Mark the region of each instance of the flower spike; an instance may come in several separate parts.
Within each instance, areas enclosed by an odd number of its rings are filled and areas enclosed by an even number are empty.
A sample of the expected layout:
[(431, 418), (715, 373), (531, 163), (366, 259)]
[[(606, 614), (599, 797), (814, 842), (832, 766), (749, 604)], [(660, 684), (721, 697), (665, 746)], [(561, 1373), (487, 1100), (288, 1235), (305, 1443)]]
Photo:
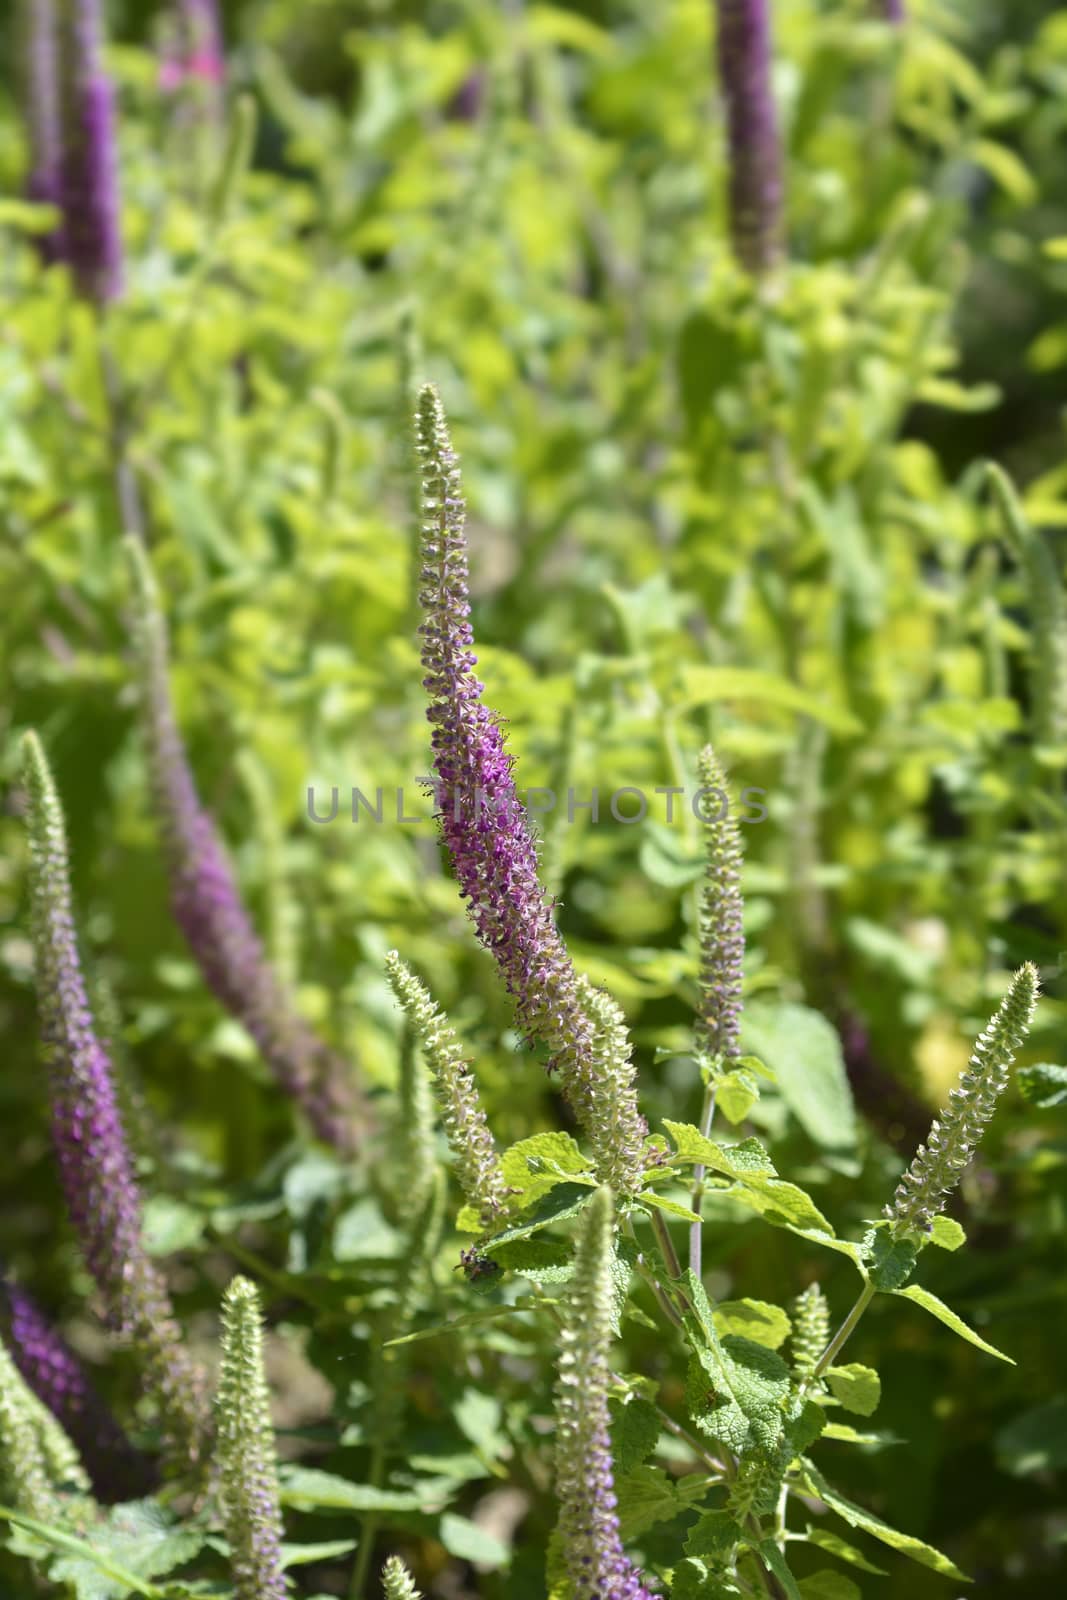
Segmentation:
[(285, 1600), (287, 1589), (281, 1562), (282, 1526), (269, 1392), (263, 1366), (261, 1310), (257, 1290), (248, 1280), (238, 1277), (232, 1281), (223, 1298), (222, 1363), (217, 1404), (217, 1455), (221, 1473), (222, 1501), (236, 1600)]
[(612, 1192), (605, 1186), (597, 1191), (583, 1213), (576, 1249), (575, 1266), (561, 1341), (556, 1407), (556, 1473), (564, 1560), (576, 1600), (653, 1600), (642, 1576), (625, 1555), (620, 1538), (609, 1431), (608, 1393), (610, 1377), (608, 1358), (611, 1339), (613, 1215)]
[(769, 0), (717, 0), (719, 71), (726, 108), (730, 168), (729, 187), (730, 225), (735, 252), (742, 265), (755, 274), (765, 273), (777, 263), (782, 249), (782, 160), (776, 108), (771, 82), (772, 43)]
[(710, 746), (705, 747), (697, 760), (701, 789), (712, 801), (704, 815), (707, 867), (700, 905), (699, 1036), (710, 1060), (718, 1060), (726, 1070), (740, 1053), (739, 1034), (744, 953), (743, 900), (740, 885), (742, 850), (739, 828), (732, 813), (732, 802), (722, 770)]
[(509, 1193), (473, 1075), (464, 1058), (456, 1034), (424, 986), (394, 950), (386, 956), (386, 976), (423, 1051), (433, 1079), (458, 1178), (468, 1203), (478, 1211), (487, 1229), (506, 1207)]
[(441, 402), (431, 385), (421, 390), (416, 415), (416, 442), (423, 482), (421, 601), (424, 617), (420, 630), (441, 832), (480, 941), (493, 956), (516, 1005), (520, 1026), (549, 1047), (552, 1062), (591, 1142), (597, 1175), (611, 1178), (622, 1193), (633, 1193), (641, 1186), (646, 1125), (637, 1108), (628, 1037), (618, 1018), (607, 1031), (591, 990), (579, 978), (554, 921), (552, 908), (538, 877), (537, 851), (525, 810), (519, 802), (501, 723), (482, 701), (483, 686), (476, 676), (469, 602), (465, 512), (458, 459), (452, 447)]
[(971, 1160), (994, 1111), (998, 1098), (1008, 1084), (1010, 1067), (1030, 1028), (1038, 994), (1038, 974), (1032, 963), (1026, 963), (1017, 972), (1002, 1003), (976, 1043), (970, 1059), (940, 1118), (933, 1122), (926, 1144), (921, 1146), (901, 1180), (892, 1203), (884, 1209), (897, 1237), (928, 1235), (934, 1218), (943, 1210), (949, 1193), (954, 1189)]
[(22, 740), (31, 847), (30, 884), (38, 997), (45, 1054), (50, 1079), (52, 1134), (66, 1203), (87, 1264), (107, 1302), (113, 1320), (130, 1339), (142, 1360), (145, 1385), (159, 1406), (170, 1463), (180, 1469), (201, 1461), (208, 1423), (202, 1377), (182, 1345), (163, 1278), (145, 1250), (141, 1234), (142, 1202), (117, 1105), (110, 1059), (95, 1030), (75, 934), (64, 819), (44, 753), (35, 734)]
[(212, 818), (201, 803), (174, 714), (169, 691), (166, 631), (153, 573), (141, 544), (129, 537), (125, 541), (136, 597), (136, 634), (141, 680), (142, 717), (155, 809), (160, 824), (175, 918), (211, 989), (222, 1004), (247, 1028), (281, 1089), (300, 1106), (317, 1136), (346, 1153), (355, 1143), (355, 1124), (344, 1063), (297, 1014), (292, 998), (268, 960), (243, 903)]
[(155, 1488), (155, 1475), (151, 1461), (136, 1451), (95, 1391), (81, 1362), (26, 1290), (10, 1281), (2, 1288), (8, 1311), (6, 1335), (13, 1359), (28, 1386), (74, 1444), (90, 1476), (95, 1496), (106, 1503), (140, 1498)]
[(61, 20), (61, 59), (64, 81), (64, 128), (62, 170), (65, 254), (82, 295), (102, 306), (122, 294), (124, 270), (113, 86), (101, 60), (103, 29), (100, 0), (59, 0)]

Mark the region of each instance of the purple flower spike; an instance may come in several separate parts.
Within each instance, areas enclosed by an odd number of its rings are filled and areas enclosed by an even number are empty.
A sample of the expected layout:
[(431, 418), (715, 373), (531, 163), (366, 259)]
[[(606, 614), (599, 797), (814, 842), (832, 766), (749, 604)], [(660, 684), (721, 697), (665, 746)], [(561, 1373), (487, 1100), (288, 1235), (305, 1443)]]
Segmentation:
[(653, 1600), (641, 1574), (623, 1552), (614, 1483), (608, 1404), (610, 1373), (608, 1358), (611, 1343), (613, 1208), (611, 1190), (601, 1187), (585, 1209), (576, 1249), (574, 1274), (561, 1339), (556, 1408), (556, 1471), (563, 1555), (573, 1588), (573, 1600)]
[(772, 49), (769, 0), (716, 0), (718, 23), (718, 53), (721, 87), (726, 106), (730, 166), (729, 195), (732, 240), (738, 259), (752, 274), (763, 274), (775, 265), (781, 255), (782, 161), (776, 111), (771, 82)]
[(66, 1203), (87, 1264), (106, 1301), (112, 1321), (128, 1337), (141, 1359), (145, 1387), (158, 1404), (168, 1462), (180, 1471), (201, 1462), (209, 1424), (203, 1380), (182, 1345), (164, 1280), (144, 1249), (141, 1233), (142, 1203), (120, 1117), (109, 1058), (96, 1033), (79, 955), (72, 909), (64, 818), (45, 756), (36, 735), (28, 733), (22, 743), (31, 845), (30, 884), (39, 1011), (51, 1093), (52, 1134)]
[(113, 86), (101, 61), (102, 25), (99, 0), (61, 0), (63, 21), (61, 57), (64, 80), (64, 129), (62, 171), (62, 188), (65, 223), (65, 259), (70, 263), (80, 293), (100, 306), (120, 296), (123, 288), (123, 259)]
[(281, 1089), (300, 1106), (317, 1136), (346, 1154), (355, 1147), (356, 1125), (346, 1065), (298, 1015), (291, 996), (269, 962), (242, 901), (213, 820), (201, 804), (174, 715), (169, 692), (166, 633), (153, 575), (141, 546), (131, 538), (125, 541), (137, 598), (137, 628), (142, 684), (142, 713), (156, 814), (161, 826), (175, 918), (208, 983), (219, 1000), (248, 1030)]
[[(60, 107), (58, 41), (54, 0), (33, 0), (24, 13), (26, 101), (32, 167), (27, 180), (27, 195), (31, 200), (55, 206), (62, 216), (62, 129)], [(40, 252), (47, 263), (65, 259), (62, 221), (40, 240)]]
[(513, 765), (499, 720), (481, 701), (483, 686), (476, 677), (469, 603), (465, 515), (459, 468), (437, 392), (427, 385), (419, 396), (415, 436), (423, 480), (421, 603), (425, 617), (420, 629), (441, 831), (480, 940), (495, 959), (527, 1034), (547, 1044), (566, 1093), (589, 1139), (598, 1176), (626, 1194), (635, 1192), (641, 1184), (647, 1126), (639, 1111), (628, 1037), (618, 1008), (575, 971), (538, 876), (536, 846), (512, 776)]
[(89, 1474), (96, 1497), (107, 1504), (144, 1497), (156, 1488), (157, 1476), (152, 1463), (133, 1446), (94, 1389), (81, 1362), (30, 1295), (21, 1287), (8, 1282), (4, 1287), (8, 1315), (7, 1342), (14, 1361), (24, 1380), (59, 1422), (75, 1446)]
[(886, 21), (895, 24), (902, 24), (906, 18), (904, 0), (881, 0), (882, 13)]

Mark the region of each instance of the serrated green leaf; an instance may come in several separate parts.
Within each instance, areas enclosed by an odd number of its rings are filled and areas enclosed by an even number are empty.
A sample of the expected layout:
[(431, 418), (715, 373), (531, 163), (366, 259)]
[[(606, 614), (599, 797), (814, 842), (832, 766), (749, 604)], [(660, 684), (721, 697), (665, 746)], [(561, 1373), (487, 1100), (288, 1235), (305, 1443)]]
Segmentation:
[(824, 1376), (835, 1399), (849, 1411), (862, 1416), (870, 1416), (877, 1408), (881, 1395), (881, 1384), (877, 1372), (866, 1366), (854, 1363), (842, 1366), (830, 1367), (825, 1370)]
[(639, 1396), (632, 1396), (627, 1401), (611, 1400), (611, 1433), (613, 1456), (616, 1467), (616, 1477), (620, 1477), (642, 1463), (654, 1452), (662, 1430), (662, 1422), (655, 1406)]
[(568, 1177), (588, 1172), (590, 1164), (572, 1137), (564, 1132), (543, 1132), (519, 1141), (501, 1154), (501, 1166), (506, 1184), (517, 1192), (515, 1202), (519, 1209), (525, 1210)]
[(873, 1514), (849, 1500), (832, 1487), (811, 1463), (805, 1461), (802, 1476), (806, 1487), (851, 1526), (858, 1528), (922, 1565), (961, 1582), (971, 1581), (948, 1557), (923, 1541), (894, 1529)]
[(484, 1242), (484, 1253), (492, 1257), (494, 1247), (527, 1238), (544, 1228), (577, 1215), (591, 1199), (595, 1191), (595, 1186), (578, 1184), (573, 1182), (556, 1183), (554, 1188), (540, 1196), (532, 1212), (524, 1219)]
[(777, 1174), (773, 1161), (758, 1140), (751, 1138), (732, 1145), (721, 1145), (705, 1137), (694, 1126), (665, 1119), (663, 1125), (675, 1145), (678, 1158), (684, 1162), (705, 1165), (711, 1170), (732, 1178), (746, 1178), (760, 1176), (773, 1177)]
[(1049, 1063), (1039, 1063), (1020, 1068), (1014, 1076), (1024, 1099), (1041, 1109), (1050, 1109), (1067, 1102), (1067, 1067)]
[(759, 1099), (759, 1086), (754, 1074), (741, 1067), (723, 1074), (716, 1081), (716, 1105), (731, 1124), (736, 1125), (742, 1122)]
[(689, 1532), (684, 1549), (689, 1556), (708, 1556), (719, 1560), (728, 1555), (735, 1545), (743, 1536), (743, 1529), (730, 1514), (723, 1510), (713, 1510), (702, 1514)]
[(619, 1480), (616, 1487), (621, 1536), (627, 1541), (640, 1537), (647, 1529), (660, 1522), (672, 1520), (679, 1512), (681, 1505), (675, 1483), (663, 1469), (647, 1464), (636, 1467)]
[(779, 1307), (769, 1303), (745, 1298), (741, 1300), (717, 1303), (713, 1309), (714, 1324), (721, 1337), (732, 1334), (746, 1337), (776, 1351), (790, 1334), (791, 1324), (788, 1315)]
[(871, 1281), (878, 1290), (884, 1292), (897, 1292), (910, 1276), (917, 1258), (918, 1246), (909, 1239), (895, 1239), (888, 1225), (878, 1223), (867, 1232), (860, 1248)]
[(929, 1291), (916, 1284), (892, 1291), (896, 1295), (907, 1299), (921, 1307), (967, 1342), (1002, 1361), (1014, 1365), (1014, 1359), (1000, 1351), (967, 1325), (958, 1315)]
[(933, 1220), (929, 1241), (936, 1246), (948, 1251), (956, 1251), (966, 1242), (966, 1235), (961, 1225), (953, 1219), (940, 1214)]
[(775, 1178), (736, 1185), (728, 1192), (775, 1225), (788, 1227), (805, 1234), (820, 1234), (833, 1237), (834, 1229), (805, 1191), (790, 1182)]

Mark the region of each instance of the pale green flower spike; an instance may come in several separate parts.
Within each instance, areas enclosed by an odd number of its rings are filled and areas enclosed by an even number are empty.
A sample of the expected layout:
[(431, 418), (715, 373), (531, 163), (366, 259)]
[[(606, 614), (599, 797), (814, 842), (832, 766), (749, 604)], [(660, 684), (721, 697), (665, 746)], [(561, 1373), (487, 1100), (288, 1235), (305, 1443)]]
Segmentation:
[(269, 1394), (263, 1364), (261, 1313), (258, 1292), (248, 1280), (237, 1276), (226, 1291), (222, 1308), (222, 1361), (217, 1403), (217, 1458), (221, 1479), (221, 1500), (236, 1600), (285, 1600), (287, 1588), (281, 1565), (282, 1525)]
[(792, 1312), (793, 1331), (791, 1337), (794, 1372), (801, 1381), (809, 1378), (830, 1339), (830, 1316), (828, 1303), (818, 1283), (813, 1283), (794, 1300)]
[(0, 1342), (0, 1488), (5, 1499), (20, 1512), (43, 1521), (54, 1520), (59, 1511), (58, 1490), (63, 1489), (88, 1493), (89, 1481), (75, 1447), (51, 1413), (29, 1389), (4, 1346)]
[(429, 1075), (420, 1058), (417, 1035), (409, 1020), (401, 1047), (398, 1092), (398, 1116), (394, 1132), (395, 1166), (392, 1176), (392, 1188), (399, 1218), (406, 1222), (415, 1222), (424, 1214), (432, 1190), (437, 1164), (435, 1141), (436, 1110)]
[(400, 1558), (393, 1556), (387, 1560), (382, 1573), (383, 1592), (386, 1600), (421, 1600), (421, 1593), (417, 1590), (406, 1566)]
[(710, 746), (704, 747), (697, 761), (701, 791), (715, 791), (704, 798), (704, 833), (707, 865), (700, 905), (700, 949), (698, 1037), (711, 1063), (717, 1061), (727, 1068), (740, 1053), (739, 1030), (742, 1005), (742, 974), (744, 953), (743, 902), (740, 884), (742, 849), (739, 828), (732, 811), (732, 801), (722, 769)]
[(385, 957), (386, 976), (422, 1049), (434, 1083), (458, 1179), (469, 1204), (478, 1211), (484, 1226), (488, 1227), (505, 1208), (509, 1193), (472, 1073), (463, 1056), (456, 1034), (426, 989), (394, 950)]
[(586, 977), (580, 974), (576, 981), (576, 999), (592, 1028), (592, 1049), (597, 1065), (597, 1076), (579, 1082), (571, 1089), (571, 1097), (592, 1147), (594, 1171), (598, 1179), (625, 1195), (639, 1188), (645, 1166), (644, 1137), (648, 1130), (640, 1113), (630, 1039), (623, 1011), (607, 992), (598, 988)]
[(1031, 680), (1032, 714), (1035, 738), (1039, 745), (1051, 748), (1062, 746), (1067, 737), (1067, 599), (1061, 574), (1042, 535), (1030, 526), (1017, 494), (1008, 476), (993, 463), (986, 463), (986, 477), (1001, 516), (1006, 542), (1025, 573), (1032, 620), (1033, 634)]
[(1035, 967), (1028, 962), (1015, 975), (1005, 998), (977, 1042), (971, 1057), (940, 1118), (934, 1121), (926, 1144), (921, 1146), (902, 1178), (891, 1205), (884, 1209), (896, 1236), (927, 1236), (935, 1216), (939, 1214), (971, 1159), (1007, 1083), (1013, 1058), (1029, 1031), (1038, 995), (1038, 976)]

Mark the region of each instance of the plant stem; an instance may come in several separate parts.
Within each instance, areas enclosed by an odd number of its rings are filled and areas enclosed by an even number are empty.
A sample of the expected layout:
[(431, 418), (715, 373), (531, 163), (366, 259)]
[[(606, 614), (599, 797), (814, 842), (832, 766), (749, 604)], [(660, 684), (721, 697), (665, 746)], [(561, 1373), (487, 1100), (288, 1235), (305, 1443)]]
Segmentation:
[(876, 1292), (875, 1286), (868, 1280), (852, 1308), (837, 1331), (829, 1342), (809, 1376), (806, 1387), (817, 1380), (836, 1357), (854, 1330)]
[(639, 1246), (631, 1218), (627, 1216), (624, 1223), (625, 1231), (637, 1249), (635, 1264), (639, 1273), (648, 1284), (661, 1310), (673, 1325), (680, 1328), (682, 1324), (681, 1316), (675, 1307), (666, 1289), (662, 1286)]
[(671, 1279), (675, 1280), (680, 1279), (682, 1268), (666, 1222), (661, 1212), (655, 1208), (651, 1208), (651, 1222), (661, 1254)]
[[(690, 1224), (689, 1245), (689, 1263), (694, 1276), (700, 1280), (702, 1273), (702, 1245), (703, 1221)], [(703, 1137), (709, 1138), (716, 1105), (716, 1084), (710, 1080), (706, 1085), (699, 1130)], [(707, 1167), (701, 1163), (694, 1166), (694, 1184), (690, 1209), (700, 1217), (706, 1182)]]
[[(380, 1518), (379, 1513), (369, 1512), (364, 1517), (360, 1530), (360, 1540), (350, 1586), (348, 1600), (362, 1600), (367, 1580)], [(380, 1489), (386, 1460), (384, 1440), (379, 1440), (374, 1444), (369, 1474), (369, 1485)]]

